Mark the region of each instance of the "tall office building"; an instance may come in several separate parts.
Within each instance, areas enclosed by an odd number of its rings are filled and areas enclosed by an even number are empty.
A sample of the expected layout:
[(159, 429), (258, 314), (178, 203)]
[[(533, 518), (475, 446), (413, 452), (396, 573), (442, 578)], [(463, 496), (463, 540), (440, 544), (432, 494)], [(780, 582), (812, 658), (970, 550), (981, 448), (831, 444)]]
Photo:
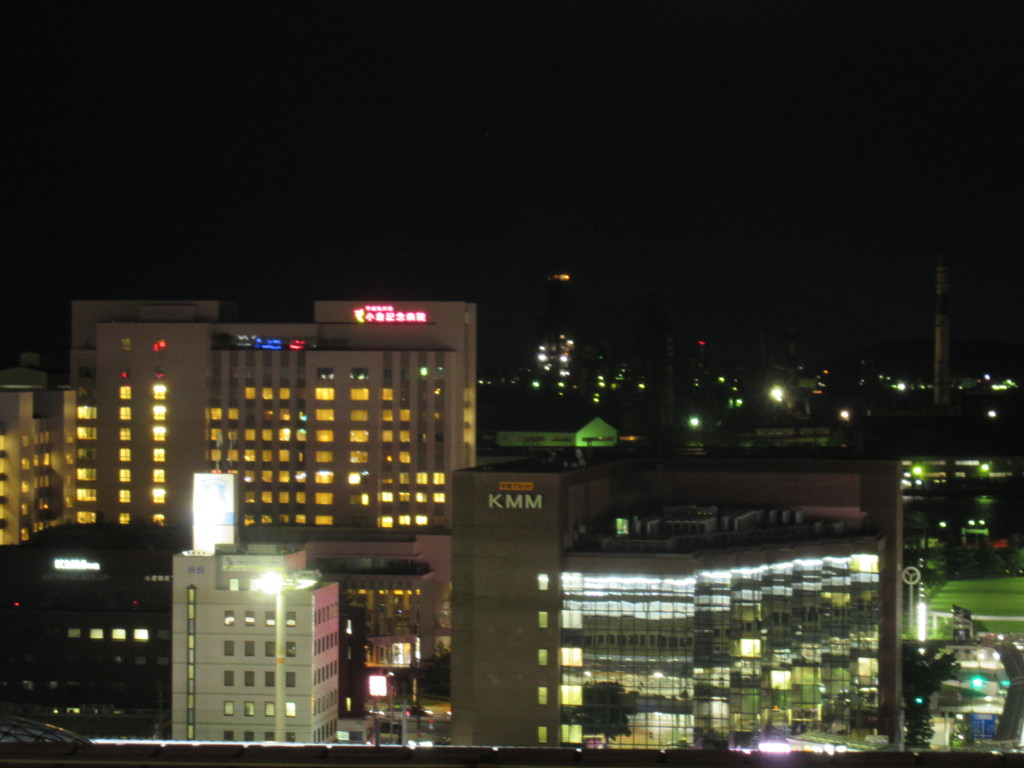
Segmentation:
[(457, 472), (453, 545), (453, 741), (458, 744), (593, 746), (658, 749), (686, 746), (747, 746), (785, 734), (814, 730), (887, 740), (898, 738), (900, 660), (899, 577), (903, 530), (897, 462), (666, 459), (624, 461), (569, 469), (527, 460)]
[(234, 321), (230, 306), (217, 301), (78, 301), (72, 307), (71, 379), (79, 404), (77, 459), (80, 475), (77, 492), (77, 522), (187, 522), (193, 472), (236, 472), (241, 480), (244, 524), (355, 527), (414, 531), (446, 529), (450, 523), (451, 472), (474, 463), (476, 305), (452, 302), (371, 303), (348, 301), (315, 302), (313, 323), (266, 324)]

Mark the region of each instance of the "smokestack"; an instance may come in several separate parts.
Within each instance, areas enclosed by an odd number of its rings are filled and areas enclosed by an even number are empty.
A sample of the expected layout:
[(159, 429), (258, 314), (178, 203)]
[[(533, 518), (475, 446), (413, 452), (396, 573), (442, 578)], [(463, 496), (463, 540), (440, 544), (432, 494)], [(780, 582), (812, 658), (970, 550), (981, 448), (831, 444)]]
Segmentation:
[(949, 287), (948, 265), (945, 255), (939, 253), (936, 264), (936, 302), (935, 311), (933, 403), (937, 406), (949, 406), (951, 401), (950, 360), (950, 320), (948, 303)]

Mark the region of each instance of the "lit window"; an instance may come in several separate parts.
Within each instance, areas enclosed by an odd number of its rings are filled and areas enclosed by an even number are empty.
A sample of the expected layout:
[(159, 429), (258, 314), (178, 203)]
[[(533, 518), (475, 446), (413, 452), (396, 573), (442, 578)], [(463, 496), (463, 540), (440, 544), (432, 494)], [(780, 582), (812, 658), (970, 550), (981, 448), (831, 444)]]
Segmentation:
[(382, 491), (380, 494), (380, 501), (389, 503), (394, 501), (394, 496), (393, 492), (389, 491)]
[(123, 400), (127, 399), (131, 399), (131, 386), (126, 385), (119, 387), (119, 398)]
[(111, 639), (117, 641), (122, 641), (126, 640), (127, 636), (127, 631), (123, 628), (115, 628), (111, 630)]
[(420, 514), (415, 516), (415, 524), (418, 526), (426, 526), (429, 522), (427, 515)]
[(281, 387), (278, 391), (278, 398), (281, 400), (288, 400), (290, 397), (290, 387)]
[(131, 491), (128, 489), (119, 489), (118, 494), (118, 499), (119, 503), (131, 503)]
[(410, 434), (409, 430), (399, 430), (399, 441), (403, 443), (410, 443)]
[(97, 418), (97, 408), (94, 406), (86, 406), (78, 406), (77, 411), (77, 417), (80, 419), (93, 419)]
[(145, 642), (149, 640), (149, 630), (146, 628), (137, 628), (133, 630), (133, 640), (140, 642)]
[(399, 409), (399, 421), (409, 421), (411, 417), (411, 413), (410, 409)]
[(286, 702), (285, 707), (285, 713), (287, 717), (295, 717), (297, 711), (295, 702)]
[(161, 468), (153, 468), (153, 482), (159, 483), (163, 483), (166, 481), (165, 474), (165, 469)]
[(539, 744), (546, 744), (548, 741), (548, 730), (547, 726), (537, 726), (537, 740)]
[(234, 700), (225, 700), (223, 703), (223, 714), (226, 716), (234, 716)]
[(369, 388), (353, 388), (350, 392), (350, 401), (369, 401)]
[(387, 429), (382, 430), (382, 442), (392, 442), (394, 438), (394, 434), (393, 430)]
[(542, 629), (547, 629), (549, 625), (549, 615), (547, 611), (538, 611), (538, 627)]
[(438, 485), (443, 485), (445, 482), (445, 474), (442, 472), (433, 472), (433, 484)]
[(382, 421), (386, 422), (390, 422), (394, 421), (394, 415), (392, 411), (383, 411), (381, 415)]
[(163, 426), (155, 426), (152, 430), (153, 436), (153, 440), (157, 442), (161, 442), (166, 441), (167, 428)]
[(350, 419), (354, 422), (364, 422), (369, 420), (369, 411), (362, 409), (354, 409), (350, 411)]
[(166, 453), (164, 448), (153, 448), (153, 462), (158, 463), (165, 462), (166, 458)]
[(273, 430), (268, 428), (261, 430), (261, 440), (269, 442), (273, 440)]
[(96, 640), (103, 640), (105, 636), (103, 628), (91, 628), (89, 632), (89, 639)]
[(165, 339), (160, 339), (155, 341), (153, 345), (153, 351), (164, 351), (167, 347), (167, 343)]
[(537, 654), (537, 662), (539, 666), (548, 666), (548, 649), (538, 649)]
[(382, 401), (393, 401), (394, 397), (393, 388), (383, 388), (381, 391), (381, 397)]
[(350, 452), (350, 463), (358, 464), (363, 463), (368, 463), (368, 451), (355, 450)]
[(244, 715), (248, 717), (251, 716), (255, 716), (255, 702), (251, 701), (244, 701)]
[(79, 440), (93, 440), (97, 439), (97, 429), (94, 427), (86, 427), (80, 426), (76, 428), (76, 434)]
[(95, 481), (96, 477), (96, 468), (78, 467), (76, 471), (76, 478), (81, 481)]
[[(166, 398), (167, 389), (166, 385), (160, 384), (153, 385), (153, 400), (165, 400)], [(216, 418), (220, 419), (219, 412)], [(214, 409), (218, 411), (221, 409)]]
[(167, 407), (163, 405), (157, 405), (153, 407), (153, 419), (156, 421), (166, 421)]
[(123, 462), (131, 462), (131, 448), (119, 448), (119, 460)]
[(124, 406), (119, 408), (119, 418), (122, 420), (131, 420), (131, 406)]
[(315, 399), (322, 401), (333, 401), (335, 398), (335, 391), (333, 387), (317, 387), (315, 390)]
[(224, 610), (224, 626), (233, 626), (235, 623), (235, 614), (234, 610)]
[(444, 503), (446, 498), (445, 493), (441, 492), (435, 492), (432, 497), (435, 503)]
[(409, 464), (411, 461), (411, 453), (408, 451), (399, 451), (399, 463), (404, 464)]
[(315, 483), (320, 484), (330, 484), (334, 482), (334, 472), (330, 470), (317, 470), (315, 474)]
[(245, 387), (244, 391), (244, 395), (245, 399), (250, 400), (255, 399), (255, 387)]
[(382, 516), (380, 519), (380, 527), (385, 528), (392, 528), (394, 525), (394, 518), (390, 516)]
[(131, 351), (132, 347), (131, 339), (126, 337), (125, 337), (120, 340), (120, 347), (122, 351)]
[(67, 638), (77, 639), (81, 638), (81, 628), (68, 628), (67, 633)]
[(537, 578), (538, 584), (538, 588), (540, 591), (544, 591), (548, 590), (549, 586), (549, 578), (548, 574), (538, 574)]
[(331, 422), (335, 420), (335, 413), (334, 409), (323, 409), (315, 409), (315, 420)]
[(582, 653), (582, 648), (568, 647), (563, 647), (561, 650), (561, 662), (562, 666), (582, 666), (583, 662)]
[(411, 516), (407, 514), (399, 515), (398, 521), (399, 525), (404, 526), (409, 526), (411, 523)]
[(126, 512), (118, 514), (118, 523), (122, 525), (127, 525), (131, 524), (131, 514)]
[(369, 432), (366, 430), (350, 430), (349, 435), (349, 441), (357, 443), (364, 443), (369, 441)]
[(130, 441), (131, 437), (131, 428), (124, 427), (119, 429), (119, 439), (122, 441)]
[(543, 706), (547, 705), (548, 701), (548, 690), (547, 686), (539, 686), (537, 690), (537, 704)]
[(270, 400), (274, 399), (274, 393), (273, 388), (269, 387), (263, 387), (261, 390), (261, 395), (263, 400)]
[(329, 526), (333, 525), (333, 516), (329, 515), (316, 515), (314, 518), (314, 524), (321, 526)]
[(166, 494), (167, 492), (165, 488), (153, 488), (152, 491), (152, 499), (153, 503), (157, 504), (161, 504), (166, 503)]
[(328, 505), (333, 504), (333, 493), (327, 492), (319, 492), (315, 494), (315, 504), (320, 505)]
[(76, 497), (78, 501), (96, 501), (97, 495), (95, 488), (80, 488), (82, 487), (76, 489)]
[(151, 516), (151, 520), (154, 525), (163, 526), (166, 524), (166, 519), (164, 514), (160, 513), (156, 513)]
[(333, 462), (334, 459), (332, 451), (319, 450), (315, 452), (315, 461), (322, 463), (328, 463)]
[(562, 685), (560, 688), (560, 704), (563, 706), (582, 706), (582, 685)]
[(358, 472), (350, 472), (347, 479), (349, 485), (359, 485), (362, 481), (362, 474)]

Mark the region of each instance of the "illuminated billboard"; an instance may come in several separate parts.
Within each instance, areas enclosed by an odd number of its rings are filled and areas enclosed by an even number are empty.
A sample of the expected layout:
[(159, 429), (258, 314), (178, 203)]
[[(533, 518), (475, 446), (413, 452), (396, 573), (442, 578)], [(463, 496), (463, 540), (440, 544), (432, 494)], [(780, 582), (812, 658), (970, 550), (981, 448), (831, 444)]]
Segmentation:
[(234, 543), (237, 518), (236, 474), (196, 473), (194, 477), (193, 500), (193, 549), (197, 551), (214, 552), (217, 544)]

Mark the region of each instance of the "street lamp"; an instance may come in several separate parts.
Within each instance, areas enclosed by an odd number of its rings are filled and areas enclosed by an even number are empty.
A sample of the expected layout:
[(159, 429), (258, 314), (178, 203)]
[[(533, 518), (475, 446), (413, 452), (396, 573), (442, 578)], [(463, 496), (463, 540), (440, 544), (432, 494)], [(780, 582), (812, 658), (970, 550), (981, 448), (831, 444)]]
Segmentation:
[(285, 667), (286, 660), (285, 621), (285, 592), (309, 588), (314, 585), (320, 576), (318, 572), (304, 571), (287, 574), (277, 571), (269, 571), (252, 583), (255, 588), (265, 593), (275, 595), (275, 668), (274, 679), (275, 701), (274, 711), (275, 723), (275, 742), (285, 742)]

